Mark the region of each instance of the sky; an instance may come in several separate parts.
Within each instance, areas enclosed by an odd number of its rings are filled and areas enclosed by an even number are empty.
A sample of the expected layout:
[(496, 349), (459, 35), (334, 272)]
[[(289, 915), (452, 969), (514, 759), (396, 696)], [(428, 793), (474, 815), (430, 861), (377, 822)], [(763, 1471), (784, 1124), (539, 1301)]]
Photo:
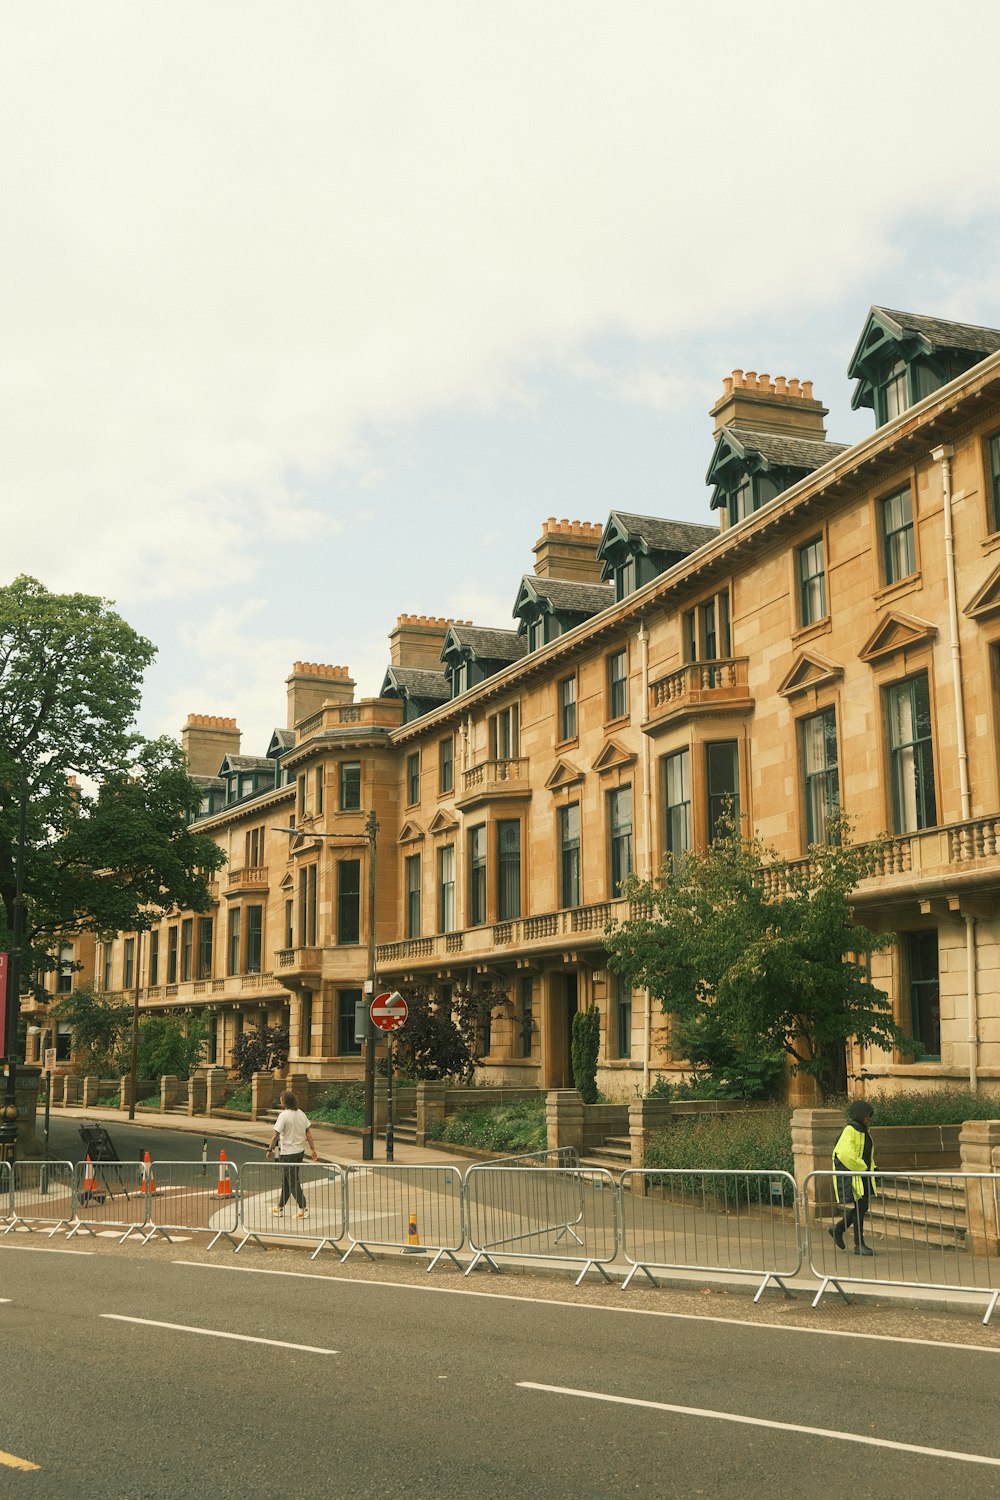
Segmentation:
[(361, 696), (377, 695), (389, 658), (388, 635), (400, 613), (423, 613), (513, 629), (512, 606), (546, 516), (604, 523), (611, 509), (709, 522), (710, 409), (734, 367), (813, 380), (832, 440), (857, 441), (872, 429), (871, 412), (851, 413), (847, 365), (871, 303), (1000, 327), (1000, 113), (996, 108), (1000, 7), (969, 0), (946, 13), (924, 0), (809, 6), (732, 3), (681, 7), (643, 0), (284, 0), (75, 0), (26, 5), (0, 3), (0, 584), (28, 572), (53, 590), (101, 594), (158, 647), (138, 719), (144, 733), (177, 735), (189, 712), (235, 716), (246, 753), (264, 753), (272, 728), (285, 725), (285, 680), (295, 659), (348, 666)]

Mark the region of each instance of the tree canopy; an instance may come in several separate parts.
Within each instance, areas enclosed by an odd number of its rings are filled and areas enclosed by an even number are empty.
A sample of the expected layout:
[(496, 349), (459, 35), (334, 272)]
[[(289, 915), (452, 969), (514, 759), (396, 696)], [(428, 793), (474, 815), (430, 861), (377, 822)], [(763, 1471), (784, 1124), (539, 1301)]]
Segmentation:
[(627, 894), (648, 911), (609, 930), (607, 940), (610, 966), (639, 986), (647, 986), (668, 1013), (676, 1013), (690, 1029), (711, 1012), (711, 1032), (753, 1059), (782, 1050), (794, 1068), (815, 1077), (824, 1093), (846, 1088), (845, 1044), (849, 1038), (888, 1049), (908, 1042), (893, 1019), (890, 998), (870, 982), (867, 959), (893, 941), (893, 933), (878, 933), (856, 921), (849, 897), (877, 860), (878, 845), (849, 845), (846, 819), (831, 822), (829, 844), (812, 846), (805, 861), (782, 861), (772, 849), (727, 822), (709, 848), (684, 855), (651, 883), (632, 879)]
[(14, 906), (19, 804), (23, 783), (27, 798), (27, 826), (24, 852), (25, 918), (21, 979), (43, 994), (45, 976), (57, 967), (59, 945), (82, 930), (102, 936), (143, 928), (172, 906), (205, 911), (209, 905), (207, 877), (224, 858), (212, 839), (192, 832), (188, 821), (199, 805), (199, 791), (188, 776), (181, 747), (167, 738), (147, 740), (134, 731), (144, 673), (155, 656), (154, 647), (122, 619), (106, 600), (82, 594), (54, 594), (33, 578), (22, 576), (0, 589), (0, 948), (10, 948)]

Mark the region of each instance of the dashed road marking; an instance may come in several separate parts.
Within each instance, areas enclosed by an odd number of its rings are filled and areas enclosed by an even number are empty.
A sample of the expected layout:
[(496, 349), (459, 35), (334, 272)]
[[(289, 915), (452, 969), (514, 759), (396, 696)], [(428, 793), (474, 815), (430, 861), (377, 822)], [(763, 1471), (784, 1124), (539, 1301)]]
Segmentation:
[(218, 1330), (109, 1313), (99, 1314), (100, 1318), (138, 1325), (269, 1346), (325, 1355), (336, 1355), (341, 1351)]

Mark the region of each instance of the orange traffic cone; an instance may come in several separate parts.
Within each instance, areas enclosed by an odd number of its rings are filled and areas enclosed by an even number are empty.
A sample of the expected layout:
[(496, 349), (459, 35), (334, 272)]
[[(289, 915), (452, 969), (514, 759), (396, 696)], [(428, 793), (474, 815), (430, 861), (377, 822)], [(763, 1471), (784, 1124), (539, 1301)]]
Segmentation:
[(97, 1185), (92, 1162), (88, 1153), (85, 1160), (82, 1188), (82, 1194), (87, 1195), (94, 1193)]
[(147, 1150), (144, 1154), (142, 1171), (143, 1173), (143, 1185), (150, 1196), (155, 1195), (156, 1191), (155, 1179), (152, 1170), (150, 1152)]
[(225, 1150), (220, 1150), (218, 1187), (216, 1196), (223, 1198), (230, 1198), (233, 1192), (232, 1183), (229, 1175), (227, 1159)]

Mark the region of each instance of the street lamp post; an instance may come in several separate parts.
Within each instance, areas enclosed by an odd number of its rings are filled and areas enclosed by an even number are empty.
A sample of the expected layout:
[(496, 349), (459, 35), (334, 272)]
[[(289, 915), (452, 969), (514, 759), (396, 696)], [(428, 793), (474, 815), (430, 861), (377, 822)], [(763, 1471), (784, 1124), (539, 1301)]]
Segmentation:
[[(369, 850), (368, 871), (368, 979), (370, 990), (365, 1010), (364, 1068), (363, 1101), (364, 1122), (362, 1140), (362, 1160), (369, 1161), (374, 1158), (375, 1118), (375, 1029), (370, 1016), (369, 1006), (376, 993), (376, 863), (379, 823), (373, 809), (367, 814), (363, 827)], [(360, 841), (356, 834), (319, 832), (311, 829), (278, 827), (271, 830), (306, 838)]]
[(12, 944), (7, 965), (4, 1013), (4, 1061), (6, 1076), (5, 1100), (0, 1113), (0, 1158), (13, 1160), (16, 1149), (18, 1110), (16, 1100), (16, 1060), (24, 918), (24, 857), (27, 817), (27, 782), (22, 772), (19, 790), (18, 839), (15, 870), (15, 893), (12, 917)]

